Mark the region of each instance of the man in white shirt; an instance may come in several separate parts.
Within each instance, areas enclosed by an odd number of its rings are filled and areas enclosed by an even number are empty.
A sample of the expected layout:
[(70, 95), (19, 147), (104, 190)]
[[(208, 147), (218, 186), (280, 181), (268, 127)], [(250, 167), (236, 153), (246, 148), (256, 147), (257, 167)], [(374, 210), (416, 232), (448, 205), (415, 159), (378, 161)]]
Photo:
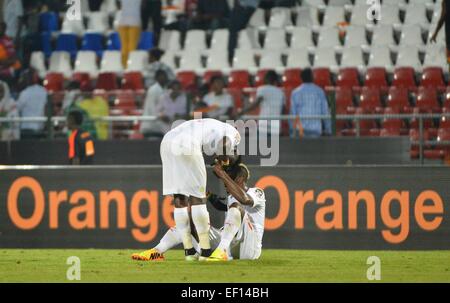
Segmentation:
[[(156, 109), (162, 96), (163, 96), (165, 92), (165, 88), (167, 84), (168, 80), (166, 72), (162, 70), (158, 70), (155, 76), (156, 82), (148, 89), (147, 94), (144, 105), (143, 116), (157, 116), (157, 111)], [(142, 121), (140, 129), (141, 133), (147, 136), (161, 136), (160, 132), (158, 131), (158, 127), (156, 121)]]
[[(265, 217), (265, 204), (266, 204), (264, 191), (258, 188), (247, 188), (247, 182), (250, 177), (249, 169), (243, 164), (239, 164), (236, 169), (227, 170), (227, 177), (220, 179), (233, 187), (234, 194), (230, 192), (225, 205), (216, 195), (209, 195), (208, 200), (214, 207), (220, 211), (227, 211), (224, 227), (220, 229), (211, 227), (210, 232), (211, 246), (219, 252), (223, 250), (222, 256), (216, 257), (212, 256), (208, 261), (224, 261), (233, 259), (250, 260), (256, 260), (261, 256)], [(176, 246), (182, 244), (182, 240), (179, 233), (175, 227), (171, 227), (166, 233), (156, 247), (141, 253), (137, 253), (132, 255), (133, 260), (146, 261), (161, 261), (165, 259), (164, 253)], [(198, 243), (196, 237), (192, 235), (192, 240), (198, 251)], [(241, 199), (246, 204), (241, 204), (237, 199)], [(231, 181), (224, 181), (229, 178)]]
[(211, 92), (207, 94), (204, 98), (204, 102), (209, 108), (207, 114), (208, 117), (218, 119), (222, 116), (226, 116), (230, 117), (233, 112), (234, 104), (232, 96), (224, 91), (225, 85), (224, 80), (222, 76), (215, 76), (211, 78), (210, 84), (211, 88)]
[[(256, 94), (256, 101), (252, 103), (249, 107), (241, 111), (240, 116), (255, 109), (260, 107), (260, 111), (259, 115), (263, 117), (274, 117), (282, 115), (283, 108), (285, 104), (285, 94), (278, 86), (278, 76), (274, 70), (268, 70), (264, 78), (265, 85), (258, 87)], [(259, 132), (263, 134), (268, 134), (278, 136), (281, 128), (279, 120), (275, 120), (261, 119), (259, 122)]]
[(120, 4), (121, 10), (120, 16), (118, 24), (118, 30), (120, 37), (121, 41), (122, 53), (122, 63), (124, 67), (126, 67), (129, 53), (137, 48), (139, 42), (141, 31), (142, 23), (141, 18), (142, 0), (120, 0)]
[(16, 39), (20, 37), (22, 26), (22, 19), (24, 12), (23, 6), (21, 0), (4, 0), (3, 5), (3, 18), (7, 25), (6, 35), (13, 39)]
[[(21, 117), (44, 117), (46, 116), (45, 112), (48, 99), (48, 94), (45, 88), (38, 84), (33, 81), (33, 72), (29, 72), (24, 75), (27, 86), (20, 94), (17, 103), (17, 108), (19, 111)], [(30, 138), (41, 137), (45, 126), (45, 122), (23, 122), (21, 125), (21, 137), (27, 139), (25, 138)]]

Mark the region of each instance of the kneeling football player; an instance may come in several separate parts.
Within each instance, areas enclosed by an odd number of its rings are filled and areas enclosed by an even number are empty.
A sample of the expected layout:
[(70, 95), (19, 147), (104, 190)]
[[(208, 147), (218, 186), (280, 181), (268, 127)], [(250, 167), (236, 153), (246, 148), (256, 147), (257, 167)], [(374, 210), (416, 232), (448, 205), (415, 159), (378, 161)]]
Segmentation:
[[(265, 196), (263, 191), (258, 188), (249, 188), (246, 183), (250, 177), (250, 173), (248, 169), (244, 164), (240, 164), (226, 171), (219, 163), (214, 166), (214, 171), (216, 175), (224, 184), (229, 196), (225, 199), (219, 198), (215, 195), (209, 195), (208, 200), (216, 209), (227, 212), (224, 226), (220, 229), (211, 227), (210, 232), (210, 239), (211, 245), (214, 251), (207, 261), (225, 261), (235, 259), (250, 260), (254, 260), (259, 258), (261, 254), (263, 233), (264, 233), (265, 209)], [(182, 238), (176, 228), (170, 228), (162, 238), (157, 246), (141, 253), (137, 253), (132, 255), (133, 260), (148, 261), (153, 261), (164, 260), (164, 253), (170, 249), (182, 243)], [(198, 239), (194, 230), (192, 230), (192, 239), (196, 250), (199, 251)]]

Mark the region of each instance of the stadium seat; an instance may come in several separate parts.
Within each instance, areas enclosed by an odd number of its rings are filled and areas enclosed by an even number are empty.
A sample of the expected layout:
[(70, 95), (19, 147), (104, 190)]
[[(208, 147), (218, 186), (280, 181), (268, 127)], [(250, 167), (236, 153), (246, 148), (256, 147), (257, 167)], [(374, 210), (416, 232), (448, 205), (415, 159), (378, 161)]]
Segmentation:
[(411, 67), (401, 67), (395, 69), (394, 74), (392, 85), (398, 87), (402, 87), (406, 88), (410, 90), (415, 90), (416, 88), (415, 73), (413, 68)]
[(291, 38), (290, 47), (292, 49), (299, 49), (304, 48), (311, 47), (315, 46), (312, 37), (312, 32), (311, 28), (305, 27), (294, 27), (291, 34), (292, 34)]
[(400, 12), (399, 7), (400, 6), (396, 5), (383, 4), (381, 7), (381, 11), (380, 12), (382, 17), (379, 22), (379, 24), (385, 24), (389, 25), (401, 23), (399, 18)]
[(411, 113), (412, 111), (409, 101), (408, 89), (403, 87), (397, 87), (393, 86), (389, 88), (387, 100), (387, 107), (391, 108), (398, 111), (402, 113)]
[(427, 25), (430, 23), (429, 22), (426, 15), (426, 7), (424, 3), (416, 3), (412, 5), (409, 5), (406, 7), (404, 24), (408, 25), (411, 24), (420, 24)]
[(260, 47), (257, 37), (257, 33), (256, 31), (250, 28), (246, 28), (248, 29), (241, 30), (239, 33), (238, 38), (237, 49), (259, 49)]
[(380, 92), (379, 88), (371, 87), (363, 87), (361, 91), (360, 99), (359, 103), (359, 107), (363, 109), (366, 113), (370, 112), (371, 113), (380, 113), (385, 110), (382, 108)]
[(72, 59), (74, 59), (78, 50), (77, 39), (78, 39), (76, 35), (74, 34), (60, 34), (57, 39), (56, 43), (56, 47), (55, 50), (58, 51), (64, 51), (69, 53)]
[(316, 7), (325, 5), (325, 4), (324, 0), (303, 0), (302, 3), (303, 5), (312, 7)]
[(135, 50), (135, 51), (130, 52), (127, 63), (127, 71), (133, 71), (144, 72), (148, 64), (149, 58), (148, 52), (139, 50)]
[(273, 50), (274, 51), (267, 51), (263, 52), (260, 58), (259, 68), (265, 69), (269, 69), (282, 70), (283, 68), (283, 64), (281, 56), (281, 52)]
[(39, 31), (42, 32), (55, 32), (59, 30), (58, 23), (58, 15), (54, 12), (44, 12), (46, 13), (41, 13), (39, 17)]
[(208, 84), (210, 83), (212, 78), (216, 76), (220, 76), (223, 77), (223, 73), (219, 70), (207, 70), (203, 75), (202, 83), (204, 84)]
[[(365, 119), (361, 120), (357, 120), (353, 122), (352, 121), (353, 129), (349, 130), (348, 135), (357, 135), (357, 131), (358, 125), (359, 123), (359, 132), (360, 136), (371, 136), (378, 137), (380, 133), (380, 130), (375, 120), (373, 119)], [(366, 109), (362, 108), (357, 108), (355, 114), (358, 115), (362, 115), (370, 113), (371, 111), (367, 112)]]
[[(440, 128), (443, 128), (450, 129), (450, 117), (443, 116), (440, 120), (439, 125)], [(446, 114), (450, 114), (450, 108), (448, 108), (444, 107), (443, 109), (442, 107), (442, 112)]]
[[(407, 135), (409, 131), (406, 127), (405, 123), (402, 119), (396, 118), (385, 117), (382, 121), (382, 128), (380, 132), (380, 136), (383, 137), (399, 136), (403, 135)], [(384, 111), (385, 116), (386, 115), (396, 115), (400, 113), (398, 109), (395, 109), (387, 107)]]
[(114, 32), (109, 35), (106, 48), (108, 50), (121, 50), (121, 43), (120, 36), (118, 32)]
[(107, 91), (111, 91), (119, 89), (117, 75), (113, 72), (102, 72), (98, 75), (98, 79), (95, 88), (98, 89)]
[(78, 82), (80, 85), (80, 90), (83, 91), (91, 91), (92, 89), (91, 82), (91, 78), (89, 74), (90, 73), (78, 72), (74, 72), (72, 75), (72, 81)]
[(212, 36), (210, 49), (214, 50), (218, 50), (222, 51), (225, 44), (226, 45), (227, 45), (229, 37), (229, 30), (227, 29), (218, 29), (214, 31)]
[(445, 44), (432, 44), (427, 46), (425, 50), (425, 56), (424, 60), (423, 67), (439, 67), (445, 70), (448, 70), (447, 55), (447, 50)]
[(347, 28), (345, 38), (345, 44), (344, 42), (345, 47), (356, 47), (356, 46), (360, 47), (361, 45), (365, 45), (367, 44), (366, 31), (364, 26), (351, 26)]
[(335, 97), (336, 107), (337, 111), (338, 111), (344, 114), (354, 113), (353, 94), (352, 89), (349, 87), (344, 86), (340, 87), (336, 87), (335, 92)]
[(59, 73), (63, 74), (65, 78), (67, 78), (71, 77), (72, 73), (71, 60), (70, 55), (68, 52), (62, 51), (57, 51), (53, 52), (50, 58), (49, 67), (49, 72), (55, 73)]
[(252, 14), (252, 15), (249, 21), (249, 26), (252, 27), (258, 28), (259, 27), (266, 26), (265, 16), (265, 12), (263, 9), (259, 8)]
[[(420, 140), (420, 133), (418, 129), (416, 128), (411, 128), (409, 131), (409, 136), (412, 143), (410, 153), (411, 158), (415, 159), (420, 157), (419, 156), (419, 146), (417, 142)], [(429, 132), (425, 129), (423, 132), (423, 141), (427, 141), (431, 139), (430, 138)], [(428, 148), (430, 147), (426, 145), (424, 147)]]
[(234, 56), (233, 61), (233, 68), (236, 69), (249, 69), (253, 71), (256, 67), (255, 56), (253, 50), (247, 49), (237, 49)]
[(206, 68), (212, 70), (223, 70), (226, 74), (230, 68), (229, 60), (228, 59), (228, 53), (223, 51), (211, 51), (208, 56), (206, 64)]
[(337, 69), (337, 65), (336, 56), (333, 48), (319, 48), (315, 50), (314, 61), (314, 67), (322, 68), (325, 67), (331, 69)]
[(126, 90), (142, 91), (145, 89), (143, 75), (139, 72), (125, 72), (123, 76), (121, 89)]
[(171, 51), (166, 51), (168, 52), (165, 52), (161, 59), (161, 62), (167, 65), (173, 69), (177, 69), (177, 66), (175, 61), (176, 55), (176, 53)]
[(108, 14), (112, 14), (116, 12), (118, 9), (117, 4), (116, 6), (117, 1), (115, 0), (103, 0), (102, 3), (100, 7), (100, 11), (107, 12)]
[(290, 68), (285, 70), (282, 79), (282, 83), (284, 88), (296, 88), (301, 85), (302, 81), (301, 76), (301, 69), (297, 68)]
[(76, 20), (78, 19), (73, 20), (69, 20), (65, 14), (65, 16), (62, 25), (61, 33), (71, 33), (76, 35), (79, 37), (83, 35), (85, 31), (85, 28), (83, 20)]
[(297, 27), (302, 26), (306, 27), (319, 26), (319, 21), (318, 14), (319, 16), (318, 8), (314, 6), (301, 6), (297, 8), (297, 12), (296, 25)]
[(382, 46), (388, 46), (396, 44), (394, 38), (394, 33), (393, 26), (390, 24), (381, 24), (374, 27), (372, 37), (372, 45), (377, 47)]
[(341, 64), (340, 63), (341, 68), (346, 68), (350, 67), (357, 68), (362, 71), (363, 69), (364, 71), (365, 64), (362, 51), (360, 47), (350, 47), (348, 48), (344, 48), (342, 53)]
[(325, 10), (323, 20), (323, 26), (336, 26), (339, 24), (343, 23), (345, 20), (345, 11), (344, 7), (340, 6), (334, 6), (328, 5)]
[(420, 84), (421, 86), (428, 87), (432, 87), (436, 88), (440, 91), (445, 91), (446, 87), (446, 85), (444, 81), (443, 72), (441, 68), (439, 67), (428, 67), (423, 70), (421, 79)]
[(418, 24), (409, 24), (411, 25), (406, 25), (402, 27), (402, 29), (400, 39), (400, 45), (415, 45), (420, 46), (424, 44), (424, 42), (422, 36), (422, 30), (420, 25)]
[(184, 49), (191, 51), (192, 50), (203, 50), (207, 49), (206, 40), (206, 35), (205, 31), (201, 30), (189, 30), (186, 35), (186, 37), (184, 45)]
[(64, 75), (60, 73), (53, 73), (51, 72), (46, 75), (44, 82), (44, 86), (48, 92), (56, 92), (63, 91), (64, 87)]
[(122, 63), (121, 58), (122, 55), (120, 51), (112, 51), (106, 50), (108, 51), (104, 51), (100, 66), (100, 71), (103, 72), (123, 73), (124, 68), (123, 67)]
[(51, 33), (47, 32), (44, 32), (40, 34), (40, 38), (41, 50), (45, 55), (48, 59), (49, 58), (53, 50), (51, 40)]
[(385, 68), (381, 67), (371, 67), (373, 68), (369, 68), (366, 70), (365, 77), (364, 86), (371, 87), (377, 87), (381, 89), (382, 90), (387, 90), (388, 86), (387, 79), (386, 71)]
[(303, 68), (310, 67), (311, 65), (309, 59), (309, 54), (307, 49), (306, 48), (296, 49), (290, 48), (287, 54), (287, 68)]
[(372, 24), (372, 22), (367, 19), (367, 13), (368, 7), (366, 3), (366, 0), (364, 0), (363, 3), (359, 4), (355, 4), (351, 9), (351, 16), (350, 23), (353, 25), (360, 25), (364, 26), (368, 24)]
[(269, 27), (272, 28), (285, 28), (286, 26), (290, 26), (292, 25), (291, 16), (291, 9), (289, 8), (276, 8), (278, 7), (271, 9), (271, 13), (269, 21)]
[(229, 82), (229, 88), (244, 89), (242, 88), (250, 87), (250, 76), (248, 71), (244, 70), (235, 70), (230, 72), (229, 79), (228, 84)]
[(319, 86), (325, 89), (327, 86), (331, 86), (332, 85), (331, 78), (331, 73), (329, 68), (323, 67), (321, 68), (315, 68), (313, 69), (313, 73), (314, 83)]
[(116, 109), (122, 110), (129, 111), (136, 109), (137, 109), (136, 99), (135, 94), (132, 90), (119, 90), (116, 95), (115, 100), (114, 98), (113, 108)]
[(399, 47), (397, 56), (396, 67), (411, 67), (418, 71), (420, 71), (422, 67), (422, 65), (419, 58), (419, 55), (417, 46), (411, 45), (403, 45)]
[(159, 47), (167, 51), (176, 51), (180, 50), (180, 32), (178, 31), (173, 30), (169, 31), (162, 31), (161, 36), (159, 43)]
[(100, 58), (103, 54), (104, 48), (103, 41), (104, 43), (104, 38), (102, 34), (96, 33), (86, 33), (83, 38), (82, 45), (82, 50), (85, 51), (95, 51)]
[(182, 70), (196, 70), (194, 71), (200, 70), (203, 68), (202, 64), (201, 53), (197, 50), (193, 50), (187, 49), (181, 54), (180, 63), (179, 69)]
[(287, 42), (286, 39), (286, 34), (284, 29), (277, 28), (275, 29), (269, 29), (267, 30), (265, 39), (264, 46), (265, 49), (269, 49), (280, 50), (288, 48)]
[(92, 78), (96, 78), (98, 74), (98, 70), (96, 61), (97, 59), (96, 57), (96, 53), (92, 51), (79, 51), (76, 58), (74, 71), (77, 72), (84, 72), (89, 74)]
[(330, 48), (338, 46), (342, 45), (341, 44), (339, 36), (339, 29), (336, 27), (322, 27), (320, 31), (317, 46), (321, 48)]
[[(449, 142), (450, 140), (450, 129), (448, 128), (439, 128), (437, 135), (437, 141), (440, 142), (444, 141)], [(450, 145), (446, 144), (447, 145), (442, 145), (437, 147), (437, 148), (439, 151), (439, 158), (444, 158), (444, 157), (448, 159), (448, 158), (450, 155)]]
[(255, 76), (255, 87), (258, 87), (264, 85), (264, 80), (266, 73), (267, 75), (268, 69), (259, 69)]
[(441, 108), (438, 101), (437, 91), (436, 88), (430, 87), (419, 87), (418, 89), (416, 102), (415, 107), (420, 109), (423, 110), (431, 111), (435, 113), (439, 113), (441, 112)]
[(341, 87), (347, 87), (351, 88), (360, 86), (359, 79), (359, 74), (357, 69), (355, 68), (344, 68), (339, 70), (336, 82), (336, 86)]
[(137, 47), (138, 50), (143, 50), (147, 51), (153, 48), (154, 46), (154, 37), (153, 32), (145, 31), (141, 33), (140, 40)]
[(36, 51), (32, 53), (30, 59), (30, 67), (37, 71), (37, 74), (38, 72), (40, 78), (44, 78), (47, 71), (47, 69), (45, 63), (45, 56), (43, 52), (39, 51)]
[(91, 32), (102, 33), (104, 33), (109, 30), (108, 14), (107, 13), (102, 11), (97, 11), (99, 12), (92, 12), (88, 14), (87, 15), (88, 19), (88, 23), (87, 30)]
[(188, 91), (192, 91), (196, 90), (197, 86), (197, 77), (195, 73), (196, 72), (188, 71), (181, 71), (176, 74), (177, 81), (181, 81), (180, 82), (183, 88), (184, 89)]

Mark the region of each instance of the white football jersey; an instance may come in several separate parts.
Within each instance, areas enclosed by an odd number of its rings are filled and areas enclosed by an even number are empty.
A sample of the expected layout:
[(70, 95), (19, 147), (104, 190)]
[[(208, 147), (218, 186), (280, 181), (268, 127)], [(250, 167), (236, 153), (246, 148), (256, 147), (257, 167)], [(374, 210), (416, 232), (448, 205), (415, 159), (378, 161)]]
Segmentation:
[[(249, 188), (246, 193), (252, 198), (254, 203), (252, 207), (242, 205), (251, 221), (252, 221), (258, 235), (258, 239), (262, 242), (264, 232), (265, 216), (265, 202), (266, 204), (265, 194), (263, 190), (255, 187), (256, 188)], [(230, 195), (227, 199), (227, 206), (230, 207), (234, 203), (239, 202), (235, 198)]]

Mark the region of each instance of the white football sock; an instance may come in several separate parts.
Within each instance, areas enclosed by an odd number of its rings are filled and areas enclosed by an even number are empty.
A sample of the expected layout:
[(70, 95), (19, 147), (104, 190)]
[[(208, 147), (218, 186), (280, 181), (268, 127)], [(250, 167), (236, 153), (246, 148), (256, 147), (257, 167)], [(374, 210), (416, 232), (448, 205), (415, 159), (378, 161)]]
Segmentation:
[(176, 228), (181, 238), (184, 248), (185, 249), (189, 249), (193, 248), (191, 232), (189, 215), (187, 206), (186, 208), (175, 208), (174, 211), (174, 219), (176, 224)]
[(208, 210), (206, 205), (195, 205), (191, 207), (192, 219), (194, 223), (199, 239), (199, 244), (202, 250), (206, 250), (211, 248), (210, 243), (209, 235), (210, 227), (210, 219)]
[(238, 232), (240, 227), (242, 223), (241, 212), (236, 208), (233, 207), (228, 210), (221, 236), (221, 241), (218, 247), (219, 249), (229, 251), (229, 247), (231, 242)]
[(159, 243), (155, 248), (158, 252), (162, 254), (174, 247), (182, 243), (181, 235), (179, 233), (176, 228), (170, 228), (162, 238)]

